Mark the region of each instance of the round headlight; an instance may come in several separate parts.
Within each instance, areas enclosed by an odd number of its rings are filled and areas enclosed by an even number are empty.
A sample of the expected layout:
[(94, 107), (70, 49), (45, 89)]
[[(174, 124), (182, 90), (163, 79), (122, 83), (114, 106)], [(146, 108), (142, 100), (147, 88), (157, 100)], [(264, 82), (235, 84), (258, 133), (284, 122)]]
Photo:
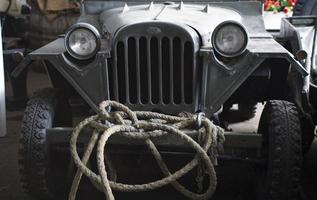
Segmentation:
[(94, 56), (99, 49), (100, 45), (99, 36), (98, 32), (94, 27), (89, 25), (90, 24), (75, 24), (68, 32), (66, 35), (65, 40), (65, 45), (67, 50), (70, 55), (77, 59), (84, 60), (84, 59), (88, 59)]
[(248, 35), (246, 29), (240, 24), (236, 22), (232, 21), (226, 21), (217, 26), (213, 33), (212, 39), (213, 45), (213, 46), (217, 52), (221, 55), (225, 57), (232, 57), (237, 56), (241, 54), (245, 51), (248, 41)]

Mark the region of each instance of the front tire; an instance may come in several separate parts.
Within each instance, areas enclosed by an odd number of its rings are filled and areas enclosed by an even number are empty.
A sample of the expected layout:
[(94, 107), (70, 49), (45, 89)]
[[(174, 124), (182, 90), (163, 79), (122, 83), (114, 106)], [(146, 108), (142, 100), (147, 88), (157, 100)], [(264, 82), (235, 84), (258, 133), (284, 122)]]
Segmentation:
[(56, 198), (57, 194), (62, 194), (65, 187), (64, 181), (66, 172), (57, 167), (57, 162), (60, 166), (64, 160), (68, 158), (64, 156), (53, 154), (51, 153), (47, 142), (46, 129), (54, 127), (56, 125), (71, 125), (71, 120), (66, 109), (67, 101), (60, 96), (59, 96), (57, 91), (53, 89), (41, 89), (35, 93), (28, 103), (23, 117), (19, 150), (19, 170), (22, 186), (25, 192), (34, 197), (41, 199), (52, 199)]
[(257, 195), (259, 200), (294, 200), (299, 199), (300, 183), (301, 170), (303, 157), (302, 152), (302, 148), (301, 137), (302, 135), (299, 116), (296, 106), (292, 103), (286, 101), (275, 100), (267, 102), (262, 114), (259, 125), (259, 132), (263, 137), (262, 155), (265, 159), (265, 166), (261, 174), (260, 186), (258, 189)]

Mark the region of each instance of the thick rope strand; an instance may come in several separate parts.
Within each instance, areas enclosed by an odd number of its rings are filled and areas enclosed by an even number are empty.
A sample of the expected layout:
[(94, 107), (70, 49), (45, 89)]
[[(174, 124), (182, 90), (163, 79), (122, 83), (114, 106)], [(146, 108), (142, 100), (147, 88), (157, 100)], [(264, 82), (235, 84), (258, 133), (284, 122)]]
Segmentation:
[[(74, 128), (70, 141), (70, 147), (71, 155), (78, 169), (75, 176), (68, 199), (75, 200), (78, 188), (82, 175), (87, 176), (97, 188), (102, 190), (108, 200), (115, 200), (112, 190), (128, 192), (138, 192), (152, 190), (170, 184), (178, 191), (190, 199), (208, 199), (214, 192), (216, 188), (217, 180), (214, 164), (207, 153), (212, 151), (211, 157), (215, 157), (217, 153), (215, 151), (224, 141), (224, 133), (222, 129), (216, 126), (207, 117), (202, 117), (200, 120), (201, 127), (197, 127), (197, 122), (194, 115), (189, 115), (185, 117), (173, 116), (158, 113), (142, 111), (133, 112), (127, 107), (115, 101), (105, 101), (100, 104), (100, 113), (85, 119)], [(114, 135), (119, 135), (129, 139), (143, 140), (151, 152), (165, 177), (161, 179), (149, 183), (132, 185), (109, 180), (108, 177), (107, 167), (113, 167), (109, 165), (110, 159), (106, 156), (105, 147), (109, 139)], [(186, 143), (190, 147), (195, 150), (196, 154), (193, 160), (180, 169), (173, 173), (171, 173), (161, 156), (159, 151), (151, 140), (152, 138), (164, 136), (165, 135), (176, 135)], [(177, 181), (180, 178), (196, 167), (200, 163), (204, 163), (203, 165), (209, 178), (209, 186), (204, 193), (195, 193), (187, 189)], [(77, 147), (77, 140), (80, 134), (85, 127), (89, 127), (94, 130), (84, 152), (82, 159), (78, 156)], [(98, 174), (95, 173), (86, 166), (93, 151), (97, 145), (97, 162)], [(200, 144), (183, 132), (186, 130), (195, 130), (200, 132)], [(115, 108), (116, 112), (109, 112), (111, 108)], [(109, 122), (104, 125), (104, 121)]]

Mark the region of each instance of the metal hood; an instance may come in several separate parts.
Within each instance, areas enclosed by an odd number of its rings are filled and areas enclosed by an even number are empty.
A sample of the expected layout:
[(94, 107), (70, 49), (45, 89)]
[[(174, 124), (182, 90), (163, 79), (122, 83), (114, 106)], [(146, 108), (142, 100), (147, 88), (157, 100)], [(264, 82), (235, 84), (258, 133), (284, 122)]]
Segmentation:
[(270, 37), (270, 35), (266, 33), (263, 22), (261, 9), (259, 8), (260, 4), (257, 2), (237, 2), (225, 3), (193, 4), (181, 2), (177, 4), (173, 3), (154, 4), (153, 2), (149, 4), (127, 6), (129, 5), (125, 4), (124, 6), (103, 11), (100, 15), (100, 23), (101, 21), (103, 31), (106, 32), (113, 37), (120, 28), (129, 25), (137, 23), (156, 21), (164, 22), (187, 25), (195, 29), (199, 34), (202, 39), (202, 46), (210, 46), (210, 40), (212, 32), (217, 25), (223, 21), (232, 20), (239, 22), (245, 26), (249, 33), (250, 37)]

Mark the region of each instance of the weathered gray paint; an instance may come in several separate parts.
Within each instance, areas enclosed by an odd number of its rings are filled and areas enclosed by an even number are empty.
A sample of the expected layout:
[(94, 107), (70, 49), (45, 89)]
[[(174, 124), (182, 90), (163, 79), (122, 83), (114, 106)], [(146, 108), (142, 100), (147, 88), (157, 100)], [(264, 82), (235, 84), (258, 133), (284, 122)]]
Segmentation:
[[(88, 23), (96, 27), (100, 32), (102, 37), (100, 51), (92, 62), (86, 65), (77, 65), (65, 57), (64, 38), (60, 38), (44, 47), (30, 54), (29, 57), (33, 59), (45, 59), (51, 62), (66, 78), (86, 101), (93, 108), (97, 111), (97, 104), (103, 100), (109, 99), (109, 91), (107, 58), (110, 58), (118, 36), (122, 38), (122, 34), (138, 37), (141, 36), (149, 36), (148, 29), (152, 27), (159, 27), (161, 31), (167, 36), (177, 29), (185, 30), (179, 34), (191, 35), (198, 53), (202, 61), (200, 65), (203, 71), (201, 80), (196, 80), (201, 82), (201, 87), (194, 101), (194, 105), (178, 104), (147, 105), (139, 104), (128, 104), (132, 109), (143, 110), (149, 110), (158, 105), (162, 112), (173, 113), (184, 111), (196, 112), (198, 109), (209, 115), (218, 111), (222, 105), (233, 93), (257, 68), (266, 58), (283, 58), (289, 62), (296, 70), (304, 76), (308, 74), (299, 61), (295, 60), (293, 55), (277, 42), (265, 29), (262, 16), (261, 7), (259, 2), (231, 2), (229, 3), (204, 3), (198, 4), (180, 3), (171, 5), (155, 4), (147, 3), (142, 5), (130, 6), (124, 4), (119, 7), (105, 10), (98, 14), (87, 15), (83, 13), (79, 21)], [(245, 53), (238, 58), (233, 62), (225, 64), (218, 60), (215, 54), (210, 40), (213, 30), (217, 25), (226, 20), (234, 20), (243, 25), (249, 33), (249, 41)], [(167, 26), (162, 26), (165, 22)], [(19, 67), (17, 71), (22, 70)]]
[(6, 134), (6, 114), (5, 97), (5, 86), (4, 73), (3, 56), (2, 44), (1, 27), (1, 23), (0, 25), (0, 137), (4, 137)]
[[(309, 74), (316, 70), (315, 59), (316, 53), (315, 49), (316, 35), (317, 17), (305, 16), (304, 17), (300, 16), (301, 17), (286, 18), (282, 19), (281, 37), (287, 38), (292, 42), (293, 52), (295, 53), (300, 50), (305, 50), (307, 53), (307, 59), (302, 61), (303, 65)], [(311, 77), (307, 75), (304, 79), (304, 82), (302, 90), (307, 94), (309, 93)]]
[(149, 4), (133, 6), (128, 6), (128, 4), (117, 8), (103, 11), (100, 15), (100, 21), (102, 24), (103, 31), (108, 32), (112, 37), (121, 27), (137, 23), (159, 21), (190, 26), (197, 31), (202, 39), (202, 46), (211, 46), (211, 42), (210, 40), (212, 32), (217, 25), (225, 21), (232, 20), (241, 23), (247, 28), (250, 37), (272, 37), (265, 30), (259, 2), (247, 2), (249, 3), (242, 2), (236, 3), (232, 2), (230, 3), (211, 3), (193, 4), (183, 3), (171, 5), (153, 4)]

